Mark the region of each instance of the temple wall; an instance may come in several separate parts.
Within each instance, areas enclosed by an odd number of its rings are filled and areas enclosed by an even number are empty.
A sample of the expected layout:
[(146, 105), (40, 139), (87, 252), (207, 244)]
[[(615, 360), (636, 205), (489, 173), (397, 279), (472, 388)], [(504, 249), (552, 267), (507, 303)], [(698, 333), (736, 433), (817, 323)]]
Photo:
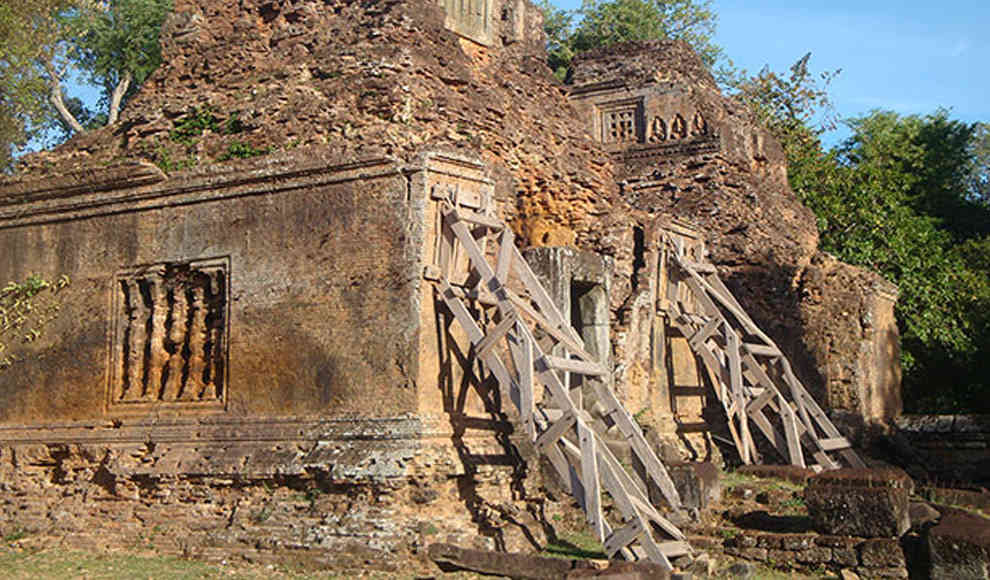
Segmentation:
[(45, 182), (48, 192), (10, 195), (0, 222), (0, 278), (20, 281), (34, 272), (52, 278), (67, 274), (73, 283), (64, 291), (60, 315), (36, 343), (24, 346), (24, 360), (5, 376), (0, 403), (0, 421), (8, 425), (192, 416), (217, 413), (229, 417), (314, 416), (327, 417), (392, 416), (416, 410), (414, 383), (418, 354), (410, 344), (417, 332), (422, 202), (415, 208), (408, 198), (406, 179), (391, 161), (374, 160), (350, 166), (280, 167), (274, 162), (254, 171), (201, 174), (120, 190), (111, 179), (129, 180), (158, 171), (146, 165), (117, 169), (100, 184)]
[(338, 569), (431, 570), (422, 548), (438, 539), (476, 548), (534, 549), (552, 523), (545, 518), (572, 509), (542, 497), (540, 469), (525, 470), (533, 450), (490, 403), (497, 391), (471, 381), (454, 352), (468, 352), (464, 340), (434, 301), (433, 285), (424, 281), (435, 255), (440, 202), (447, 200), (469, 207), (492, 209), (492, 184), (483, 165), (463, 157), (428, 152), (406, 163), (390, 159), (341, 162), (308, 154), (272, 157), (166, 177), (148, 165), (128, 165), (44, 180), (14, 180), (0, 188), (0, 247), (9, 248), (0, 261), (0, 276), (19, 280), (32, 273), (70, 276), (71, 284), (58, 295), (62, 308), (40, 339), (18, 350), (20, 360), (0, 376), (0, 483), (15, 499), (0, 507), (0, 533), (62, 538), (62, 545), (80, 548), (136, 546), (197, 558), (288, 562)]

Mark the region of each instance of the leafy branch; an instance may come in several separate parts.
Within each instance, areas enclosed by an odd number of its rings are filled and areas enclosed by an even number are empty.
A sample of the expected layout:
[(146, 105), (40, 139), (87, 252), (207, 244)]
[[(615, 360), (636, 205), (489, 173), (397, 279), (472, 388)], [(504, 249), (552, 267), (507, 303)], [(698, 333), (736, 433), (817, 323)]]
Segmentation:
[(22, 283), (10, 282), (0, 290), (0, 372), (17, 363), (18, 357), (11, 352), (11, 345), (32, 343), (41, 337), (44, 329), (57, 315), (61, 306), (59, 293), (71, 283), (65, 274), (52, 282), (37, 275), (32, 275)]

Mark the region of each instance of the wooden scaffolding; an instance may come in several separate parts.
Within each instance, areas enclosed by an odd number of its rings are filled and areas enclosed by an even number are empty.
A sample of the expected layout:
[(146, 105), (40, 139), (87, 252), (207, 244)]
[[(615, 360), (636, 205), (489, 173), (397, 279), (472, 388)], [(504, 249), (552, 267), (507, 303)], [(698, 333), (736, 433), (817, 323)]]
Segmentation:
[(705, 259), (703, 245), (670, 232), (664, 232), (660, 255), (659, 282), (661, 297), (660, 309), (668, 318), (668, 324), (683, 335), (702, 365), (727, 416), (729, 429), (742, 461), (747, 464), (762, 462), (751, 427), (755, 426), (784, 459), (794, 465), (819, 471), (839, 468), (843, 459), (850, 467), (865, 467), (863, 462), (795, 375), (789, 362), (771, 338), (754, 323), (716, 274), (715, 266)]
[[(512, 231), (501, 221), (446, 200), (440, 205), (443, 216), (437, 265), (431, 275), (439, 297), (471, 342), (471, 353), (497, 381), (503, 401), (512, 401), (518, 420), (535, 447), (548, 458), (566, 488), (581, 505), (592, 528), (610, 558), (647, 559), (671, 569), (669, 559), (692, 551), (683, 533), (650, 502), (651, 493), (663, 497), (670, 509), (680, 510), (681, 500), (667, 471), (643, 435), (643, 431), (604, 381), (592, 381), (594, 397), (582, 396), (580, 388), (568, 389), (570, 374), (601, 377), (610, 371), (587, 351), (581, 337), (565, 319), (515, 245)], [(617, 458), (602, 435), (619, 433), (629, 444), (637, 469), (627, 469)], [(603, 505), (604, 496), (612, 498), (610, 506)]]

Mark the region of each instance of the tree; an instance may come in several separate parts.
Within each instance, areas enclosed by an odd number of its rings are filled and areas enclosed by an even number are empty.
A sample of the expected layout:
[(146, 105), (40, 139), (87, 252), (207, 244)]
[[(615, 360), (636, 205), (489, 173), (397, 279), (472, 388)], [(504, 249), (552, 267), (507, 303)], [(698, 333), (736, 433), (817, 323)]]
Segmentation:
[[(115, 123), (121, 109), (137, 88), (161, 62), (159, 35), (162, 23), (172, 7), (172, 0), (9, 0), (0, 7), (0, 136), (2, 147), (0, 162), (10, 161), (15, 150), (23, 149), (29, 141), (45, 134), (61, 139), (101, 125)], [(89, 108), (80, 100), (66, 95), (66, 84), (75, 81), (87, 82), (99, 88), (100, 98), (96, 109)]]
[[(581, 52), (620, 42), (666, 39), (680, 39), (690, 43), (708, 66), (712, 67), (723, 55), (722, 50), (712, 41), (717, 23), (717, 16), (711, 6), (711, 0), (583, 0), (582, 7), (575, 12), (562, 11), (550, 4), (548, 0), (542, 0), (541, 7), (545, 17), (545, 28), (548, 38), (548, 64), (562, 79), (573, 56)], [(575, 15), (580, 17), (578, 24), (573, 24)]]

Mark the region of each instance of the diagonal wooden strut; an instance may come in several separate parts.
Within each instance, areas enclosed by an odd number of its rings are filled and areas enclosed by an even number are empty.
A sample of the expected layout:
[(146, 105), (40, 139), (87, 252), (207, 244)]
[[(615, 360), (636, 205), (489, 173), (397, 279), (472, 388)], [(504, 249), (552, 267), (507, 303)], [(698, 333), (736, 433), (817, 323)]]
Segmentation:
[[(651, 487), (659, 490), (672, 510), (681, 509), (680, 497), (664, 465), (649, 446), (639, 426), (604, 381), (594, 381), (594, 405), (602, 411), (598, 420), (589, 411), (592, 401), (583, 401), (566, 387), (570, 373), (596, 377), (608, 375), (608, 369), (588, 353), (581, 337), (567, 322), (515, 246), (507, 227), (495, 218), (464, 210), (444, 201), (439, 280), (435, 283), (438, 295), (467, 335), (474, 355), (498, 381), (503, 399), (512, 401), (524, 431), (554, 467), (566, 487), (585, 511), (588, 521), (609, 556), (632, 560), (645, 558), (672, 569), (669, 559), (690, 552), (683, 533), (649, 501)], [(614, 456), (602, 434), (613, 426), (628, 443), (642, 469), (632, 474)], [(467, 256), (470, 287), (455, 286), (451, 280), (463, 280), (462, 272), (453, 272), (455, 260), (446, 258), (461, 251)], [(614, 510), (603, 509), (603, 493), (611, 497)], [(551, 357), (550, 351), (570, 353)], [(470, 301), (476, 308), (468, 308), (464, 301)]]
[[(780, 454), (794, 465), (821, 470), (841, 467), (839, 456), (851, 467), (866, 467), (861, 459), (794, 374), (789, 363), (772, 339), (757, 326), (718, 277), (711, 263), (693, 261), (686, 256), (683, 247), (665, 235), (666, 265), (671, 282), (667, 285), (668, 315), (671, 322), (687, 338), (690, 346), (702, 362), (727, 415), (731, 434), (744, 464), (758, 461), (759, 456), (749, 427), (754, 424)], [(817, 463), (809, 463), (809, 455)]]

